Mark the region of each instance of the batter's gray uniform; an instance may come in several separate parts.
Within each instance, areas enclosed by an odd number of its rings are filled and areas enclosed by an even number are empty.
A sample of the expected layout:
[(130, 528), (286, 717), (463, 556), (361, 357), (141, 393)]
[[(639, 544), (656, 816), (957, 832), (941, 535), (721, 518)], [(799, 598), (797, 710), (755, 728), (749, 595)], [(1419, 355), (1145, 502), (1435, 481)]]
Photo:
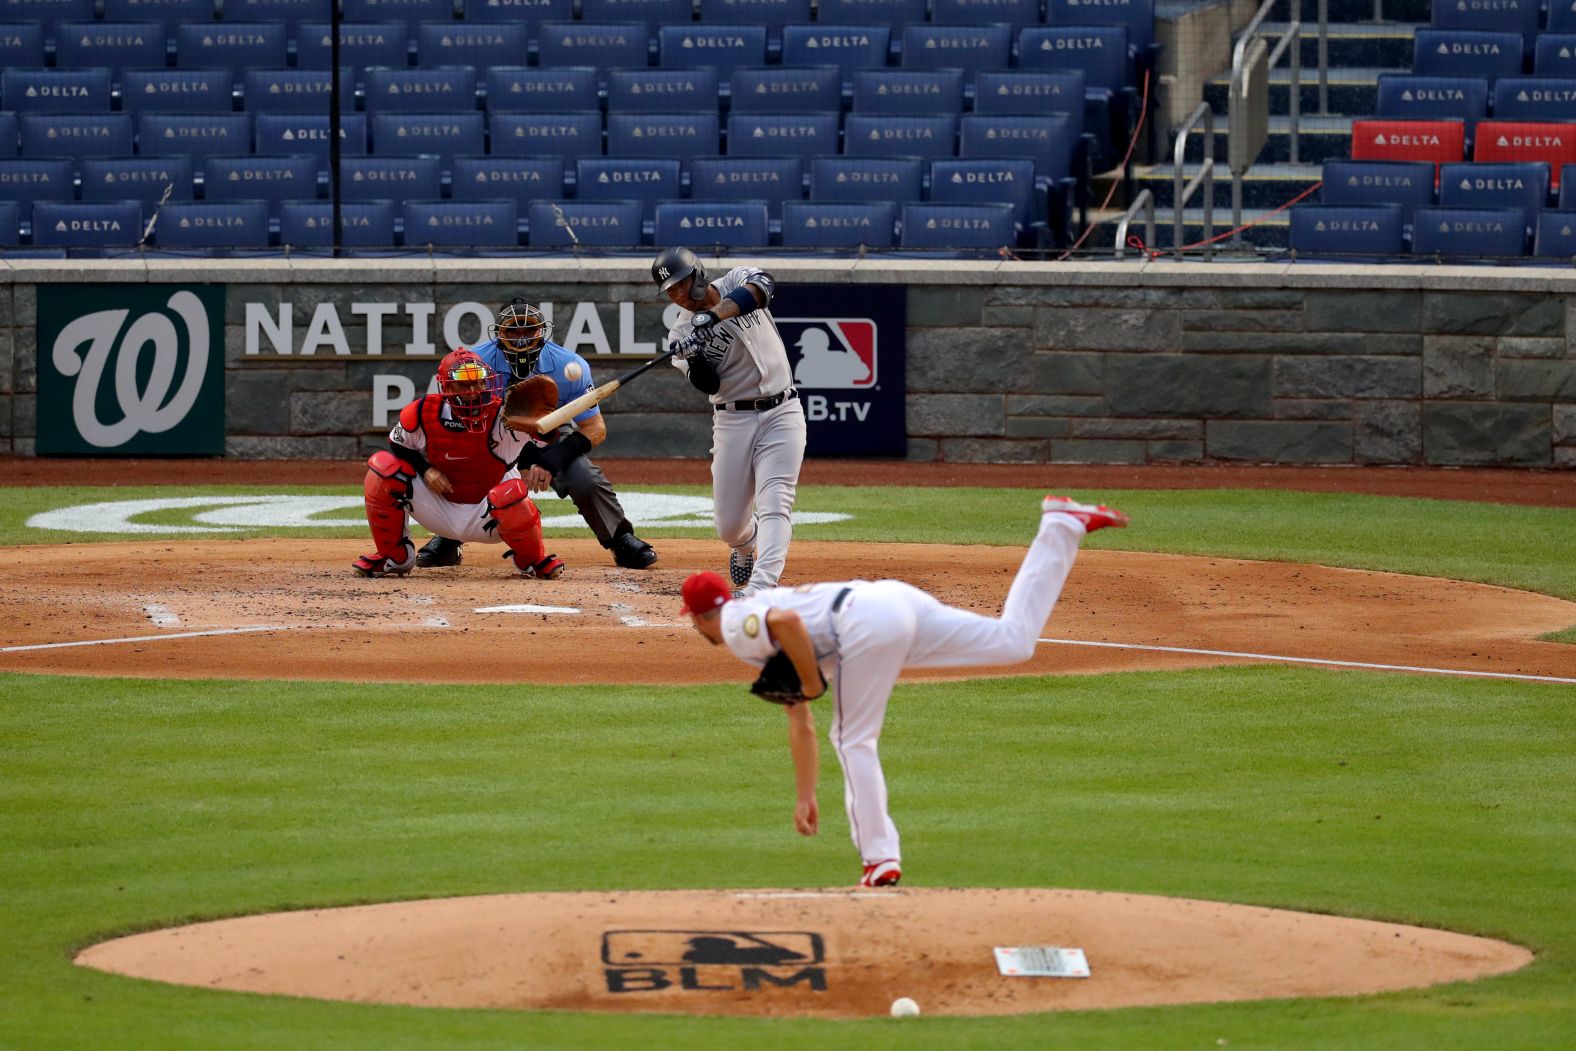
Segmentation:
[[(776, 586), (784, 568), (791, 535), (791, 513), (805, 452), (807, 431), (803, 407), (793, 383), (787, 353), (769, 308), (764, 307), (717, 322), (700, 339), (702, 350), (714, 364), (721, 382), (717, 392), (709, 396), (714, 408), (712, 462), (714, 512), (717, 533), (742, 559), (754, 552), (754, 570), (744, 591), (748, 593)], [(770, 293), (772, 279), (758, 267), (737, 267), (710, 283), (723, 297), (750, 282)], [(668, 344), (689, 339), (693, 334), (688, 312), (667, 334)], [(672, 363), (688, 377), (689, 360), (674, 358)]]

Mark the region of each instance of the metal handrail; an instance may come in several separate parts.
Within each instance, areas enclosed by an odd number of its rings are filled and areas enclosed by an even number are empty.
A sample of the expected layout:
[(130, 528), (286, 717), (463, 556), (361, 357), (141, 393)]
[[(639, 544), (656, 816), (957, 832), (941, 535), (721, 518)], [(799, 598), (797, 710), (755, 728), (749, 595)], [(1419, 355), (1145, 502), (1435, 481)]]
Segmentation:
[[(1229, 93), (1231, 111), (1228, 135), (1233, 139), (1242, 134), (1249, 123), (1247, 115), (1237, 107), (1245, 105), (1249, 95), (1247, 79), (1268, 45), (1266, 36), (1259, 31), (1279, 0), (1265, 0), (1258, 11), (1239, 37), (1234, 47)], [(1301, 78), (1301, 39), (1300, 0), (1287, 0), (1287, 29), (1264, 61), (1264, 70), (1273, 70), (1289, 50), (1288, 123), (1290, 164), (1300, 164)], [(1243, 205), (1243, 179), (1255, 160), (1239, 160), (1238, 151), (1227, 149), (1232, 157), (1232, 224), (1234, 232), (1230, 241), (1234, 249), (1242, 249)], [(1328, 113), (1328, 19), (1327, 0), (1319, 0), (1319, 34), (1318, 45), (1320, 110)]]
[(1143, 188), (1122, 216), (1116, 229), (1115, 258), (1119, 260), (1125, 258), (1128, 231), (1131, 220), (1142, 209), (1144, 216), (1145, 244), (1149, 249), (1154, 247), (1156, 226), (1154, 197), (1150, 190)]
[[(1213, 224), (1215, 148), (1214, 113), (1208, 102), (1201, 102), (1177, 133), (1173, 156), (1174, 178), (1173, 220), (1174, 234), (1173, 251), (1179, 261), (1183, 258), (1182, 250), (1185, 239), (1183, 213), (1187, 201), (1202, 184), (1204, 191), (1204, 257), (1207, 261), (1213, 258)], [(1193, 129), (1202, 119), (1204, 127), (1204, 142), (1203, 159), (1198, 173), (1184, 185), (1186, 146)]]

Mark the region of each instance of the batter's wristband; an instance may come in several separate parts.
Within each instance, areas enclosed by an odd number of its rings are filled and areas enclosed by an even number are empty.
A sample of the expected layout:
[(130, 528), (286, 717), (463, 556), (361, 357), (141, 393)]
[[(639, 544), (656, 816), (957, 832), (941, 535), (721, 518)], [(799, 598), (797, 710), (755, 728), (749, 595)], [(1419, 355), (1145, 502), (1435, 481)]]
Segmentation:
[(738, 314), (741, 316), (759, 309), (759, 304), (754, 294), (747, 285), (743, 285), (728, 294), (726, 298), (738, 306)]

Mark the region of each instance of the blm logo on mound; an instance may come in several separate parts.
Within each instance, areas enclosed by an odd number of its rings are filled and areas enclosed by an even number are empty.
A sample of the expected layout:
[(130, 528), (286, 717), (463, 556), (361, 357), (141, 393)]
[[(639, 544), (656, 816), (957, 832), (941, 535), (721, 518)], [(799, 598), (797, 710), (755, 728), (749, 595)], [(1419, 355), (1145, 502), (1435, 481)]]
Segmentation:
[(793, 989), (807, 994), (827, 991), (824, 943), (819, 933), (786, 931), (622, 930), (603, 934), (601, 954), (608, 993), (633, 994), (672, 990), (701, 994), (724, 992), (756, 992), (771, 989)]

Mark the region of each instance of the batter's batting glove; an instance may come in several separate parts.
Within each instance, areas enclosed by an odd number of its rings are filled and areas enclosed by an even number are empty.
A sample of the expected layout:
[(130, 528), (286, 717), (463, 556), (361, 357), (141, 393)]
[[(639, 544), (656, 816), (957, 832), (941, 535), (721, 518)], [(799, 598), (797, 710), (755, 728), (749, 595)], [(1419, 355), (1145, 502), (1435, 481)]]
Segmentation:
[(694, 313), (690, 320), (692, 328), (697, 334), (703, 334), (719, 320), (713, 311), (703, 310)]
[(699, 352), (700, 346), (699, 341), (692, 337), (687, 337), (669, 344), (669, 349), (673, 351), (675, 357), (684, 360), (690, 360)]

